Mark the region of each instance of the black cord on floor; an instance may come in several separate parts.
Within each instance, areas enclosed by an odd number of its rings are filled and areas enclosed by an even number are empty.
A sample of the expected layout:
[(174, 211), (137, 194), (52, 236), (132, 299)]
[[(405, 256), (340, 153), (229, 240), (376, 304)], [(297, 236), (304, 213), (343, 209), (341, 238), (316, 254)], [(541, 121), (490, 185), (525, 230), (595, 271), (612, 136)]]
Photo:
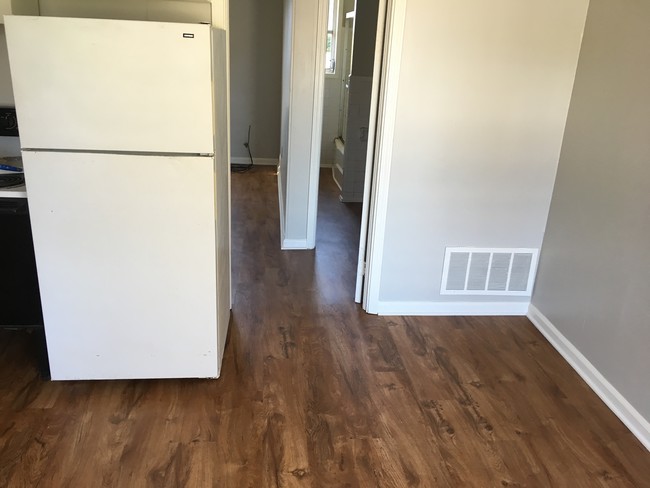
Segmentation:
[(247, 148), (250, 161), (250, 164), (246, 165), (241, 165), (235, 164), (231, 165), (231, 171), (234, 173), (244, 173), (249, 171), (253, 168), (254, 164), (253, 158), (251, 153), (250, 144), (251, 125), (249, 124), (247, 142), (243, 144)]

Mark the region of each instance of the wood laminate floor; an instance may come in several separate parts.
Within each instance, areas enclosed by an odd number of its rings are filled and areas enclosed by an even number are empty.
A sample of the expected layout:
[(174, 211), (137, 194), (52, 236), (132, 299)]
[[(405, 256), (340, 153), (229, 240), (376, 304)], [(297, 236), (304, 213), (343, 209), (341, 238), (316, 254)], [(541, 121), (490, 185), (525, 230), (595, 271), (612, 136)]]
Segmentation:
[(257, 168), (250, 173), (233, 175), (234, 309), (222, 378), (218, 380), (78, 382), (47, 383), (38, 378), (36, 358), (31, 357), (33, 335), (0, 330), (0, 486), (23, 487), (427, 487), (650, 487), (650, 455), (525, 318), (384, 318), (367, 315), (352, 302), (360, 208), (341, 204), (328, 172), (322, 174), (317, 251), (313, 252), (280, 252), (276, 179), (271, 168)]

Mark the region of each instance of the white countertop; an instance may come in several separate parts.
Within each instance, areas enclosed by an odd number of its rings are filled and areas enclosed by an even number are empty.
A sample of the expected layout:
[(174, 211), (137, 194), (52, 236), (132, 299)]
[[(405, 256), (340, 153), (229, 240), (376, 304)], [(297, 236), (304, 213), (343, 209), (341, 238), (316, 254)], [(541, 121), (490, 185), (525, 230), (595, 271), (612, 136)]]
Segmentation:
[(23, 186), (14, 187), (7, 189), (0, 189), (0, 198), (27, 198), (26, 186), (22, 185)]
[[(27, 198), (26, 188), (25, 185), (15, 187), (7, 188), (0, 188), (0, 198)], [(22, 160), (19, 158), (8, 158), (0, 157), (0, 164), (8, 164), (13, 166), (22, 167)], [(8, 171), (0, 170), (0, 174), (9, 173), (16, 174)]]

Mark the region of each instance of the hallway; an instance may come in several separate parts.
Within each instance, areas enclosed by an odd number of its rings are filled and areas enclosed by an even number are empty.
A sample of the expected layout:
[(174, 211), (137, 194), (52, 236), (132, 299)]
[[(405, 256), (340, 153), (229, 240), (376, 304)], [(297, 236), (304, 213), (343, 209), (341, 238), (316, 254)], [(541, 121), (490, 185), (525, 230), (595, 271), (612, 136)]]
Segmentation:
[(247, 174), (233, 174), (233, 317), (220, 380), (189, 380), (52, 383), (39, 380), (35, 362), (26, 355), (30, 340), (23, 335), (0, 330), (0, 486), (221, 487), (475, 487), (520, 486), (539, 487), (650, 486), (650, 455), (525, 318), (392, 318), (367, 315), (353, 301), (360, 209), (341, 204), (329, 171), (322, 171), (317, 250), (280, 252), (276, 177), (273, 167), (257, 167)]

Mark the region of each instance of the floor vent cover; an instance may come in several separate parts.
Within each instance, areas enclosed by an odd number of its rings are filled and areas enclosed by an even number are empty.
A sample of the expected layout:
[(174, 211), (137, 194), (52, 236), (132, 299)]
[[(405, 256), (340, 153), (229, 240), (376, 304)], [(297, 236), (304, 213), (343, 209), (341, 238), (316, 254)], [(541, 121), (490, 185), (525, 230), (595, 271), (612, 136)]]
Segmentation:
[(539, 250), (522, 248), (481, 248), (455, 247), (446, 249), (441, 290), (441, 295), (486, 295), (509, 296), (531, 296), (538, 259)]

